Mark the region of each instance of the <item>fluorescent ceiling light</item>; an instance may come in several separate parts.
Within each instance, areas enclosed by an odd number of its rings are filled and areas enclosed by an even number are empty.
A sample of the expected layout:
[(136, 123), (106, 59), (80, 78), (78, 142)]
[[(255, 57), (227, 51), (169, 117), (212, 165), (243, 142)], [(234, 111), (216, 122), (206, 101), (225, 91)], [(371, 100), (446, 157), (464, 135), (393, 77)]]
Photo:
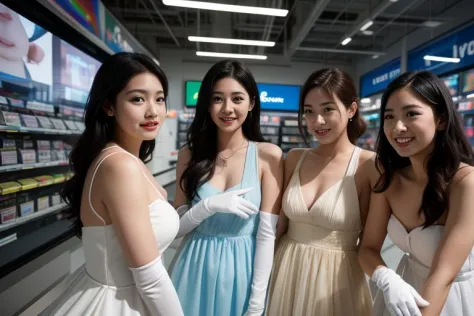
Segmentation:
[(376, 54), (372, 56), (372, 59), (376, 59), (379, 58), (379, 55)]
[(460, 62), (460, 58), (455, 58), (445, 57), (437, 56), (425, 55), (424, 57), (424, 61), (425, 60), (437, 61), (442, 62), (459, 63)]
[(190, 36), (189, 35), (188, 40), (194, 42), (204, 42), (211, 43), (228, 44), (239, 45), (260, 46), (271, 47), (275, 46), (275, 42), (268, 41), (250, 40), (237, 39), (225, 38), (203, 37), (194, 36)]
[(474, 94), (469, 94), (465, 97), (469, 99), (470, 98), (474, 98)]
[(370, 36), (374, 34), (374, 31), (370, 30), (366, 30), (362, 31), (363, 34), (367, 36)]
[(345, 39), (344, 39), (341, 44), (344, 45), (348, 44), (352, 39), (349, 37)]
[(242, 13), (263, 15), (284, 17), (288, 15), (288, 10), (271, 8), (258, 7), (237, 5), (232, 5), (216, 3), (198, 1), (180, 0), (163, 0), (164, 5), (190, 8), (208, 10), (221, 11), (238, 13)]
[(211, 52), (197, 51), (196, 54), (197, 56), (206, 57), (213, 57), (232, 58), (251, 59), (266, 60), (268, 56), (263, 55), (259, 55), (241, 54), (221, 53), (215, 52)]
[(388, 0), (393, 3), (398, 2), (398, 0)]
[(361, 103), (366, 104), (371, 102), (370, 98), (363, 98), (362, 100), (361, 98)]
[(373, 25), (374, 22), (370, 20), (368, 22), (363, 25), (360, 29), (360, 31), (364, 31), (369, 28), (369, 27)]
[(434, 28), (439, 26), (444, 22), (433, 20), (427, 20), (422, 23), (424, 26)]

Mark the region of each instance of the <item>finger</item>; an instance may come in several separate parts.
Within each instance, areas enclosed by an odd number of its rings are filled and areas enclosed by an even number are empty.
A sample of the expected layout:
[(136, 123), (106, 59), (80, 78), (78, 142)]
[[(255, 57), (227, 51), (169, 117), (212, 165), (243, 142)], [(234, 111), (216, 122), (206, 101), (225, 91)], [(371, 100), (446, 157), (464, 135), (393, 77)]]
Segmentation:
[(240, 196), (241, 195), (243, 195), (251, 191), (252, 190), (254, 189), (252, 188), (243, 188), (245, 189), (241, 189), (233, 191), (232, 192), (232, 193)]
[(415, 303), (413, 301), (413, 304), (410, 304), (408, 305), (409, 315), (414, 316), (422, 316), (422, 315), (419, 309), (416, 305), (412, 305)]
[(257, 213), (254, 210), (244, 206), (243, 205), (239, 205), (238, 208), (241, 211), (249, 215), (250, 217), (250, 215), (254, 215)]
[(417, 305), (417, 306), (421, 307), (425, 307), (429, 306), (429, 302), (423, 299), (419, 293), (414, 289), (411, 290), (411, 291), (415, 301)]
[(398, 304), (398, 308), (403, 316), (411, 316), (411, 314), (408, 307), (406, 302), (401, 302)]
[(404, 316), (400, 309), (397, 306), (393, 305), (392, 306), (388, 306), (388, 310), (390, 315), (393, 316)]
[(237, 208), (232, 208), (230, 209), (233, 214), (238, 216), (244, 219), (248, 219), (249, 217), (249, 215)]
[(256, 206), (251, 202), (240, 197), (237, 197), (239, 204), (240, 205), (246, 208), (251, 210), (253, 214), (254, 213), (257, 213), (259, 210), (257, 206)]

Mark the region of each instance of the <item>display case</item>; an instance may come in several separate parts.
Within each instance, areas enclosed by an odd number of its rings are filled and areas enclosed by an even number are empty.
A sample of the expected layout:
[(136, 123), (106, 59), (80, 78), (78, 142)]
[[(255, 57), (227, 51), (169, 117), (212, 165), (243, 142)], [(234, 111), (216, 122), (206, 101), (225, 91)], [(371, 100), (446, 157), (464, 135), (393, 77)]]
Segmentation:
[[(74, 144), (85, 128), (83, 121), (84, 107), (93, 78), (100, 65), (98, 61), (14, 11), (0, 4), (1, 11), (11, 17), (6, 23), (11, 23), (10, 28), (18, 37), (8, 39), (12, 41), (22, 41), (28, 44), (21, 54), (13, 52), (10, 59), (1, 59), (0, 64), (0, 278), (66, 239), (74, 235), (71, 222), (67, 217), (68, 207), (59, 196), (64, 184), (72, 175), (70, 170), (68, 158)], [(2, 50), (2, 54), (10, 54)]]

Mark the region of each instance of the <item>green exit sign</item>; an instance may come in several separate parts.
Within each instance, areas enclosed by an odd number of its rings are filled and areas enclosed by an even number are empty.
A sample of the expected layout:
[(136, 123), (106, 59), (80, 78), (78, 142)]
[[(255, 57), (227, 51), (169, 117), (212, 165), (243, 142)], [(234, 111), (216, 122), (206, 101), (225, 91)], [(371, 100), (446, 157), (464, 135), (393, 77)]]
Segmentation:
[(201, 83), (201, 81), (186, 81), (185, 91), (186, 99), (186, 106), (191, 107), (195, 107), (197, 103), (198, 95), (200, 89)]

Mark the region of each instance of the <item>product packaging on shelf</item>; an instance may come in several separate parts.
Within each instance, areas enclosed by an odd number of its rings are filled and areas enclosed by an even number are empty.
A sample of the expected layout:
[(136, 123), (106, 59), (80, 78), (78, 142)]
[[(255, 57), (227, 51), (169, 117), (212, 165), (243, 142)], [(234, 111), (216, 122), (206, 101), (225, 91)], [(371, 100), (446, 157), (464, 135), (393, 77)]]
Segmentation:
[(17, 200), (13, 197), (6, 197), (0, 196), (0, 224), (5, 224), (10, 222), (15, 221), (17, 212), (16, 201)]

